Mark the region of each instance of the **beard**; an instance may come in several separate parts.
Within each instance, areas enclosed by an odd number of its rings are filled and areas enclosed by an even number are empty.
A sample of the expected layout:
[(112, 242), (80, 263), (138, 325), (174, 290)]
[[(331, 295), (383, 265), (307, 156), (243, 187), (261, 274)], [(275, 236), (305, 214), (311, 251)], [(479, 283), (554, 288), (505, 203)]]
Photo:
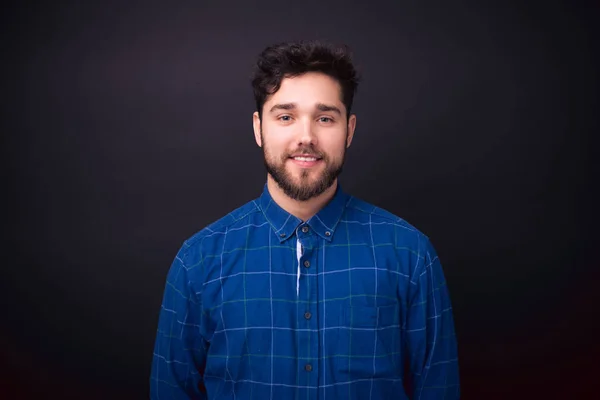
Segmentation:
[[(345, 158), (346, 149), (345, 145), (340, 162), (332, 162), (326, 154), (319, 152), (311, 145), (300, 146), (294, 153), (287, 153), (282, 155), (278, 161), (276, 157), (270, 156), (267, 151), (267, 146), (261, 133), (263, 147), (264, 164), (268, 173), (288, 197), (298, 201), (306, 201), (320, 195), (333, 185), (333, 184), (342, 171)], [(308, 169), (301, 169), (299, 183), (285, 166), (290, 159), (290, 155), (295, 153), (301, 153), (319, 157), (325, 165), (324, 169), (316, 179), (310, 180), (311, 171)]]

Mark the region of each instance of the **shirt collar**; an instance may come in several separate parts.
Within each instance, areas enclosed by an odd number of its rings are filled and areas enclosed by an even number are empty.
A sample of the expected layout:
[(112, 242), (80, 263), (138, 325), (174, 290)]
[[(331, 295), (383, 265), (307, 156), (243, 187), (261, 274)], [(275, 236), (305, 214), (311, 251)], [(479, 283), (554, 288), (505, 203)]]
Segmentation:
[[(344, 192), (338, 181), (336, 191), (333, 197), (319, 212), (309, 219), (306, 223), (313, 231), (327, 241), (331, 241), (334, 235), (339, 222), (344, 212), (345, 208), (350, 196)], [(258, 200), (258, 205), (277, 236), (280, 242), (285, 241), (294, 234), (296, 230), (303, 222), (302, 220), (289, 213), (280, 207), (272, 198), (268, 190), (267, 184), (265, 184), (262, 195)]]

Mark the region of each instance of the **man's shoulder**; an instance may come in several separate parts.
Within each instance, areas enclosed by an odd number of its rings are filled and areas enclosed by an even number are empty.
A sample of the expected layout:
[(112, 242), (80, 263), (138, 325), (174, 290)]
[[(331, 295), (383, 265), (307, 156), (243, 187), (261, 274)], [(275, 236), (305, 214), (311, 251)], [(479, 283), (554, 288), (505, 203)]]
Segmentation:
[(187, 249), (200, 247), (207, 241), (212, 243), (219, 242), (219, 240), (223, 238), (227, 231), (235, 227), (239, 224), (244, 224), (248, 217), (255, 213), (261, 212), (256, 200), (253, 200), (248, 202), (215, 221), (209, 224), (184, 241), (181, 251), (186, 251)]
[(350, 211), (351, 217), (355, 218), (359, 220), (365, 219), (373, 223), (385, 224), (386, 223), (392, 226), (396, 226), (408, 231), (411, 231), (417, 234), (425, 236), (420, 230), (403, 218), (385, 209), (368, 202), (356, 197), (351, 196), (346, 208)]
[(423, 254), (426, 252), (434, 253), (434, 249), (431, 243), (429, 236), (403, 218), (385, 209), (358, 198), (352, 196), (347, 205), (347, 218), (353, 222), (357, 222), (357, 225), (364, 228), (369, 227), (368, 235), (374, 237), (383, 242), (392, 240), (397, 248), (416, 252), (416, 254)]

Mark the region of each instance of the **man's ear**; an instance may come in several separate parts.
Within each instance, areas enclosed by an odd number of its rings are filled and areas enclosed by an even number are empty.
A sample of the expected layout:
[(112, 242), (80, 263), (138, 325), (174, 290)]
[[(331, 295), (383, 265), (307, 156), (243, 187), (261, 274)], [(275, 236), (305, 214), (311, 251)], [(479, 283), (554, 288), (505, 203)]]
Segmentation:
[(348, 131), (346, 147), (350, 147), (351, 142), (352, 142), (356, 126), (356, 114), (351, 114), (348, 120), (348, 125), (347, 129)]
[(255, 139), (256, 142), (259, 147), (262, 147), (261, 128), (261, 122), (260, 117), (258, 112), (254, 112), (253, 115), (253, 127)]

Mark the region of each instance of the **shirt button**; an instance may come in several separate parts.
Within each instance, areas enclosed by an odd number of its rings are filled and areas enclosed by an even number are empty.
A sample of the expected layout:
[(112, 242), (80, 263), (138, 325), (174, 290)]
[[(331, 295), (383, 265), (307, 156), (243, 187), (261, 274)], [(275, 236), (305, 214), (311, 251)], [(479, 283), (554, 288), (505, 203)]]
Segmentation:
[(312, 365), (310, 364), (306, 364), (305, 367), (305, 371), (310, 372), (312, 371)]
[(307, 259), (305, 262), (304, 260), (304, 265), (306, 268), (310, 267), (310, 263)]
[(303, 234), (304, 233), (307, 233), (309, 230), (308, 226), (304, 226), (302, 229)]
[(304, 315), (304, 318), (308, 320), (309, 319), (311, 318), (312, 314), (310, 312), (306, 312)]
[(325, 233), (326, 236), (330, 236), (331, 234), (331, 232), (327, 231)]

